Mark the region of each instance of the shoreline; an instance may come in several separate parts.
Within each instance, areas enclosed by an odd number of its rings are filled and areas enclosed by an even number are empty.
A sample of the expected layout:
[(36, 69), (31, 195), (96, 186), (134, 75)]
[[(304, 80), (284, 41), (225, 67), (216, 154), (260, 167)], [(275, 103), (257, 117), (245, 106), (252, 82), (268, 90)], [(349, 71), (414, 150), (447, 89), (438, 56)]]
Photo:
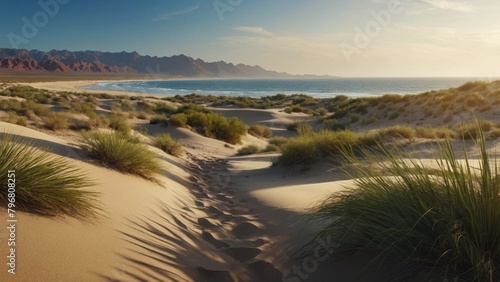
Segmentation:
[(99, 84), (105, 82), (122, 82), (127, 81), (131, 82), (140, 81), (151, 81), (149, 80), (87, 80), (80, 80), (76, 81), (65, 81), (43, 82), (39, 82), (17, 83), (17, 84), (29, 86), (40, 89), (45, 89), (51, 91), (62, 91), (80, 93), (88, 93), (95, 94), (104, 93), (119, 96), (119, 95), (138, 96), (147, 96), (160, 98), (165, 97), (165, 95), (159, 94), (154, 94), (138, 92), (129, 91), (111, 90), (101, 90), (83, 89), (83, 87), (87, 87)]
[[(391, 78), (337, 78), (338, 81), (349, 81), (349, 83), (333, 84), (326, 83), (318, 86), (308, 85), (303, 86), (291, 84), (277, 85), (282, 87), (276, 88), (275, 82), (267, 87), (256, 88), (253, 84), (234, 85), (226, 89), (216, 85), (189, 86), (191, 85), (165, 86), (168, 90), (158, 90), (158, 92), (166, 91), (168, 93), (153, 93), (147, 92), (151, 88), (143, 88), (144, 92), (134, 90), (138, 89), (123, 90), (107, 89), (83, 89), (87, 87), (96, 86), (101, 83), (120, 83), (162, 81), (176, 81), (181, 82), (192, 81), (223, 81), (267, 80), (271, 81), (275, 78), (262, 79), (258, 78), (247, 79), (241, 78), (187, 78), (161, 77), (145, 77), (129, 79), (105, 79), (95, 80), (91, 79), (73, 80), (62, 80), (46, 82), (20, 82), (16, 84), (27, 85), (37, 88), (55, 91), (64, 91), (82, 93), (108, 93), (112, 95), (126, 95), (160, 97), (160, 98), (189, 95), (193, 93), (206, 96), (227, 97), (237, 97), (259, 98), (283, 94), (288, 96), (295, 95), (305, 95), (317, 99), (326, 99), (344, 96), (351, 98), (365, 98), (380, 97), (388, 94), (392, 94), (404, 96), (409, 95), (416, 95), (429, 92), (456, 88), (474, 78), (450, 78), (454, 81), (431, 81), (448, 78), (394, 78), (395, 84), (390, 83)], [(370, 88), (364, 83), (365, 79), (373, 80), (383, 79)], [(401, 79), (416, 79), (400, 84), (395, 82)], [(430, 83), (425, 83), (422, 79), (430, 79)], [(309, 86), (313, 88), (307, 90), (301, 89)], [(295, 87), (299, 90), (290, 90), (289, 87)], [(329, 90), (323, 87), (332, 87)], [(294, 81), (287, 78), (286, 81)], [(360, 80), (358, 84), (355, 79)], [(389, 90), (382, 90), (384, 88)]]

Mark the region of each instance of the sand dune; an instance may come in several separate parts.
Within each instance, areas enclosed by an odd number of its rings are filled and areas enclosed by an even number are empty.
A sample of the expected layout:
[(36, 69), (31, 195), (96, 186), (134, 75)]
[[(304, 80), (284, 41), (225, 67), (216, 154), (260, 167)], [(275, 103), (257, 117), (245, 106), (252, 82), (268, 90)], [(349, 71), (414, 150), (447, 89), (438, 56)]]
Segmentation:
[[(40, 147), (50, 148), (53, 153), (64, 157), (88, 173), (97, 184), (90, 189), (101, 193), (99, 198), (104, 212), (93, 222), (84, 222), (68, 217), (50, 218), (27, 214), (19, 214), (18, 248), (19, 268), (15, 277), (1, 270), (0, 281), (246, 281), (286, 281), (296, 264), (303, 265), (305, 260), (294, 257), (297, 248), (310, 241), (319, 227), (303, 218), (309, 211), (330, 195), (352, 186), (354, 181), (349, 179), (332, 164), (324, 160), (306, 171), (271, 165), (279, 154), (264, 154), (245, 156), (234, 156), (240, 147), (253, 144), (264, 147), (267, 141), (251, 136), (245, 136), (240, 145), (231, 145), (221, 141), (204, 137), (188, 129), (149, 124), (147, 121), (135, 119), (133, 126), (145, 128), (151, 136), (166, 132), (182, 143), (185, 152), (181, 158), (175, 158), (154, 147), (148, 148), (157, 153), (164, 166), (159, 185), (97, 165), (76, 148), (73, 139), (62, 134), (58, 137), (23, 127), (0, 122), (0, 132), (7, 132), (35, 142)], [(361, 253), (345, 261), (339, 261), (338, 257), (330, 256), (324, 261), (315, 263), (314, 271), (307, 272), (308, 281), (380, 281), (370, 275), (380, 270), (369, 264), (374, 255)], [(286, 125), (297, 121), (313, 123), (315, 119), (303, 114), (287, 114), (276, 109), (264, 110), (252, 109), (212, 108), (226, 116), (237, 117), (246, 123), (268, 125), (277, 136), (292, 136), (296, 133), (285, 130)], [(417, 140), (411, 149), (415, 157), (431, 160), (438, 141)], [(60, 91), (84, 91), (77, 88), (93, 82), (69, 82), (32, 83), (31, 86)], [(7, 238), (6, 229), (0, 228), (1, 241)], [(6, 220), (6, 211), (0, 207), (0, 220)], [(453, 143), (459, 152), (464, 143), (457, 141)], [(402, 122), (406, 116), (390, 122)], [(6, 261), (4, 253), (0, 253), (4, 265)], [(114, 94), (124, 93), (105, 91)]]
[[(279, 258), (268, 250), (274, 246), (270, 242), (282, 239), (280, 235), (273, 235), (273, 226), (260, 216), (262, 203), (256, 204), (254, 197), (271, 206), (282, 206), (279, 201), (299, 200), (303, 203), (296, 206), (305, 208), (320, 197), (304, 198), (305, 191), (289, 193), (297, 188), (290, 184), (288, 193), (283, 186), (275, 189), (260, 189), (268, 186), (273, 173), (255, 175), (250, 182), (247, 174), (269, 166), (272, 155), (263, 160), (233, 158), (228, 160), (217, 158), (234, 155), (236, 148), (227, 148), (224, 142), (206, 138), (185, 129), (163, 128), (185, 144), (186, 154), (183, 159), (174, 158), (154, 148), (165, 164), (164, 176), (160, 178), (163, 185), (157, 185), (137, 177), (123, 174), (94, 164), (69, 141), (23, 127), (0, 122), (0, 130), (34, 141), (40, 147), (50, 148), (54, 153), (66, 157), (72, 163), (87, 172), (98, 184), (90, 189), (101, 193), (99, 199), (102, 204), (103, 212), (96, 221), (88, 223), (65, 217), (50, 218), (24, 214), (19, 214), (18, 253), (20, 264), (15, 278), (2, 271), (0, 275), (2, 281), (132, 281), (136, 280), (185, 281), (275, 281), (282, 273), (274, 265)], [(246, 137), (245, 142), (258, 142), (258, 138)], [(286, 198), (277, 199), (280, 193), (289, 194)], [(319, 195), (328, 192), (318, 187)], [(7, 233), (2, 230), (2, 239)], [(2, 209), (2, 220), (6, 219)]]

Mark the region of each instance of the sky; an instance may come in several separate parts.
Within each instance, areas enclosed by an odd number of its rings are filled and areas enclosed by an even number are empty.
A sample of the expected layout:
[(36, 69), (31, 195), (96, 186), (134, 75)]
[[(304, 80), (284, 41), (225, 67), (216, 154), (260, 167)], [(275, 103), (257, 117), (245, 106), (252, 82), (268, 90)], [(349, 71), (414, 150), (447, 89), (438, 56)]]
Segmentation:
[(143, 55), (168, 56), (183, 54), (210, 62), (221, 61), (261, 66), (267, 69), (294, 74), (309, 74), (354, 77), (472, 77), (485, 78), (500, 77), (500, 8), (496, 0), (307, 0), (62, 0), (0, 0), (0, 47), (44, 50), (63, 49), (74, 51), (90, 50), (120, 52), (136, 51)]

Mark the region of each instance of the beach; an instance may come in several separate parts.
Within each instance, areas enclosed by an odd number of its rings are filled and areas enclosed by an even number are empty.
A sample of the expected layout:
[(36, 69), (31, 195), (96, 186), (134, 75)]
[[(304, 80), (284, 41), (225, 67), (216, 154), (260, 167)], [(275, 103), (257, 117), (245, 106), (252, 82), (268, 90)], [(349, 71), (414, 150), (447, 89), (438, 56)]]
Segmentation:
[[(170, 281), (222, 281), (231, 277), (237, 281), (274, 281), (280, 277), (281, 269), (288, 267), (286, 259), (294, 250), (283, 245), (289, 239), (283, 228), (291, 229), (306, 211), (324, 197), (342, 188), (335, 180), (335, 175), (324, 169), (317, 170), (304, 179), (285, 169), (269, 169), (276, 154), (248, 158), (232, 157), (238, 148), (246, 144), (264, 142), (252, 136), (245, 137), (244, 142), (233, 149), (226, 148), (224, 142), (204, 137), (185, 129), (169, 127), (164, 130), (181, 141), (187, 153), (178, 159), (156, 149), (163, 160), (166, 173), (160, 178), (161, 186), (136, 177), (123, 174), (88, 162), (71, 141), (26, 128), (1, 122), (1, 131), (28, 138), (36, 143), (49, 144), (54, 154), (62, 155), (90, 175), (98, 184), (91, 189), (99, 192), (103, 210), (96, 220), (89, 223), (66, 217), (49, 218), (18, 213), (18, 237), (17, 254), (20, 262), (14, 277), (3, 271), (0, 276), (9, 281), (67, 281), (77, 279), (81, 281), (128, 281), (136, 279)], [(243, 110), (230, 110), (229, 116), (238, 116), (247, 122), (271, 123), (277, 127), (293, 121), (283, 114), (273, 110), (262, 112)], [(79, 89), (96, 81), (29, 83), (34, 87), (52, 91), (93, 92)], [(309, 187), (307, 178), (322, 181)], [(293, 120), (308, 117), (296, 115)], [(283, 216), (289, 218), (289, 222), (282, 222)], [(125, 94), (109, 91), (108, 94)], [(138, 93), (126, 93), (134, 96)]]
[[(340, 261), (336, 255), (329, 253), (331, 246), (330, 238), (319, 238), (316, 244), (327, 251), (327, 256), (297, 257), (297, 251), (312, 240), (320, 228), (307, 220), (307, 214), (332, 194), (353, 188), (356, 182), (347, 176), (327, 157), (305, 169), (275, 165), (281, 154), (274, 152), (237, 156), (238, 150), (248, 145), (267, 146), (267, 140), (250, 135), (244, 135), (238, 145), (206, 137), (187, 128), (151, 124), (146, 120), (132, 118), (127, 121), (135, 128), (146, 128), (149, 137), (165, 132), (182, 144), (184, 152), (180, 157), (174, 157), (153, 146), (150, 141), (145, 141), (146, 147), (157, 155), (162, 164), (162, 171), (158, 176), (158, 182), (152, 182), (137, 176), (120, 172), (91, 160), (78, 146), (75, 134), (63, 131), (38, 130), (0, 121), (0, 131), (30, 140), (38, 147), (48, 147), (54, 155), (60, 156), (89, 175), (95, 184), (87, 189), (99, 193), (99, 210), (96, 217), (88, 221), (65, 215), (52, 217), (23, 212), (17, 212), (16, 251), (17, 266), (15, 276), (3, 270), (0, 275), (2, 281), (328, 281), (334, 278), (343, 281), (386, 281), (374, 274), (378, 271), (370, 262), (374, 255), (361, 253)], [(260, 109), (225, 107), (212, 107), (225, 117), (236, 117), (248, 125), (259, 124), (268, 126), (275, 136), (292, 137), (297, 134), (286, 129), (288, 125), (299, 122), (316, 124), (316, 117), (303, 113), (285, 113), (282, 109)], [(63, 91), (90, 94), (103, 92), (80, 89), (96, 81), (73, 81), (22, 84), (55, 92)], [(411, 150), (415, 155), (429, 158), (429, 151), (436, 143), (429, 139), (417, 138)], [(381, 128), (418, 119), (418, 112), (377, 123), (365, 128)], [(110, 95), (142, 96), (144, 94), (106, 91)], [(110, 112), (104, 106), (107, 98), (98, 103), (97, 111)], [(428, 123), (440, 124), (441, 118), (431, 117)], [(0, 236), (6, 240), (10, 235), (4, 227)], [(498, 114), (492, 109), (484, 115), (493, 118)], [(6, 209), (2, 208), (0, 218), (6, 223)], [(9, 260), (2, 251), (4, 269)]]

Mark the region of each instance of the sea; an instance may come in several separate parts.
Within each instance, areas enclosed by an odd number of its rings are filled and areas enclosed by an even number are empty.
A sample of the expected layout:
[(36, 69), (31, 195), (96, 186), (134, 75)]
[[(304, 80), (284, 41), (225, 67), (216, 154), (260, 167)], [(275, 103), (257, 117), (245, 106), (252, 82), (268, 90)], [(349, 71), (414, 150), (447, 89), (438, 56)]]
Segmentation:
[(203, 79), (195, 80), (191, 79), (177, 80), (122, 81), (104, 82), (85, 88), (95, 90), (115, 90), (157, 94), (168, 96), (195, 94), (223, 96), (238, 96), (257, 97), (270, 96), (278, 94), (304, 94), (319, 98), (328, 98), (343, 95), (351, 97), (359, 97), (380, 96), (386, 94), (415, 94), (435, 90), (446, 89), (459, 86), (469, 81), (484, 80), (492, 80), (483, 78), (333, 78), (329, 79)]

